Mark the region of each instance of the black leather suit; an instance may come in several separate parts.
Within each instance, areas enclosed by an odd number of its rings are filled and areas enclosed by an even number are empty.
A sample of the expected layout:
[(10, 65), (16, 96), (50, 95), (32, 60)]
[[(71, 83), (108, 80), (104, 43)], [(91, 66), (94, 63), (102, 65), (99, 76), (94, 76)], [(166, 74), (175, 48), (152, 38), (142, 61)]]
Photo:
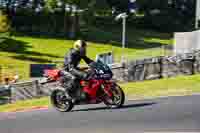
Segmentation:
[[(89, 64), (94, 61), (92, 60), (86, 56), (85, 55), (81, 55), (80, 51), (74, 49), (70, 49), (70, 52), (65, 55), (64, 68), (66, 73), (65, 73), (68, 78), (70, 77), (71, 79), (71, 83), (70, 85), (74, 86), (76, 84), (77, 78), (78, 80), (81, 79), (85, 79), (88, 75), (88, 73), (81, 71), (78, 66), (80, 63), (81, 59), (82, 59), (88, 64)], [(75, 87), (69, 87), (69, 89), (73, 89)]]

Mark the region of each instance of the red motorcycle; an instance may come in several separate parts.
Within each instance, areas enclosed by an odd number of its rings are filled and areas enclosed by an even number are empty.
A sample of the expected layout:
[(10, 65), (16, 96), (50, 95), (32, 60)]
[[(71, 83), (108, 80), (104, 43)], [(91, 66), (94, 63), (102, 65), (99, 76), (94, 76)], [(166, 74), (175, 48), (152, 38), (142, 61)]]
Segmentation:
[[(73, 94), (73, 97), (69, 96), (69, 92), (65, 91), (67, 90), (67, 79), (66, 77), (63, 83), (63, 76), (61, 70), (47, 70), (46, 73), (47, 77), (52, 80), (56, 81), (60, 81), (59, 84), (60, 82), (59, 88), (54, 90), (51, 94), (50, 99), (51, 97), (51, 102), (52, 104), (58, 111), (65, 112), (71, 111), (75, 104), (76, 105), (95, 104), (99, 104), (103, 102), (105, 105), (111, 108), (118, 108), (122, 106), (123, 106), (125, 100), (125, 96), (123, 91), (119, 85), (118, 86), (116, 82), (112, 81), (112, 73), (109, 67), (100, 61), (96, 62), (92, 62), (89, 66), (89, 70), (93, 72), (92, 77), (88, 80), (79, 80), (77, 86), (76, 91), (77, 92)], [(77, 98), (82, 100), (75, 100), (73, 99), (78, 99)]]

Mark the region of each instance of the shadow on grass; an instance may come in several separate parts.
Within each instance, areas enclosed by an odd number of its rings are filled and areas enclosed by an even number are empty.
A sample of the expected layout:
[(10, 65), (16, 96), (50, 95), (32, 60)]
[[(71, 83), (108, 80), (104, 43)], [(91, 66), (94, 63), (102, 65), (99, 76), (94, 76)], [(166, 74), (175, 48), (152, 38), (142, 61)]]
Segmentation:
[(12, 58), (19, 60), (28, 61), (40, 63), (51, 63), (53, 62), (47, 59), (43, 59), (39, 57), (30, 57), (23, 55), (18, 55), (16, 56), (9, 56)]
[(18, 54), (22, 54), (19, 56), (46, 56), (56, 58), (62, 58), (62, 57), (50, 54), (46, 54), (38, 52), (32, 51), (28, 51), (28, 48), (32, 48), (31, 46), (27, 45), (29, 43), (22, 41), (16, 40), (8, 38), (7, 39), (0, 43), (0, 51), (7, 52), (15, 53)]
[[(148, 42), (148, 43), (141, 40), (132, 40), (127, 42), (128, 44), (128, 46), (126, 46), (127, 48), (142, 49), (146, 49), (157, 48), (162, 46), (166, 44), (156, 43), (152, 43)], [(110, 41), (109, 43), (110, 43), (114, 46), (122, 47), (122, 43), (114, 41)]]
[[(137, 29), (129, 24), (127, 24), (127, 28), (126, 37), (127, 40), (126, 45), (127, 48), (141, 49), (145, 49), (161, 47), (163, 45), (167, 45), (167, 43), (160, 43), (159, 40), (170, 40), (173, 37), (171, 33), (162, 33), (158, 32), (148, 29), (149, 30), (141, 29)], [(121, 47), (122, 33), (121, 24), (117, 24), (119, 25), (107, 26), (103, 25), (98, 26), (98, 28), (90, 26), (91, 27), (82, 27), (81, 29), (80, 36), (75, 39), (82, 39), (91, 42), (97, 43), (110, 44), (114, 46)], [(68, 38), (63, 37), (65, 36), (47, 35), (41, 35), (40, 33), (36, 34), (30, 34), (16, 33), (13, 35), (18, 36), (30, 36), (34, 38), (54, 39), (65, 40), (72, 40)], [(158, 39), (158, 41), (155, 42), (155, 41), (148, 42), (143, 39)]]
[[(142, 49), (155, 48), (160, 47), (163, 45), (169, 45), (166, 43), (160, 43), (159, 40), (170, 40), (172, 38), (172, 34), (168, 33), (161, 33), (150, 30), (145, 30), (132, 28), (128, 28), (130, 29), (127, 29), (126, 37), (127, 41), (126, 43), (128, 48)], [(87, 39), (87, 41), (90, 41), (98, 43), (113, 44), (111, 45), (121, 47), (122, 43), (121, 44), (122, 37), (121, 37), (122, 35), (120, 27), (113, 27), (115, 28), (109, 27), (105, 28), (101, 27), (103, 28), (89, 28), (82, 31), (82, 37)], [(157, 39), (158, 41), (154, 42), (156, 41), (148, 42), (144, 40), (147, 39)]]
[[(68, 38), (66, 36), (62, 35), (61, 35), (57, 33), (50, 35), (46, 33), (36, 32), (37, 33), (31, 32), (25, 32), (27, 33), (19, 32), (16, 32), (12, 33), (13, 36), (26, 37), (38, 38), (45, 39), (54, 39), (65, 40)], [(69, 37), (68, 40), (70, 40)]]
[(146, 103), (132, 104), (124, 105), (124, 106), (120, 108), (112, 109), (107, 107), (103, 107), (93, 108), (85, 109), (73, 110), (73, 112), (84, 111), (92, 111), (107, 110), (115, 110), (122, 109), (137, 108), (142, 107), (151, 106), (158, 103), (153, 102), (149, 102), (151, 103)]
[(32, 51), (24, 51), (23, 54), (37, 56), (46, 56), (56, 58), (63, 58), (63, 57), (55, 55), (50, 54), (46, 54), (38, 52)]
[(20, 41), (12, 39), (6, 38), (8, 39), (6, 39), (2, 42), (0, 44), (0, 51), (10, 52), (19, 53), (23, 53), (25, 52), (27, 48), (31, 48), (31, 46), (28, 46), (26, 42), (22, 41)]

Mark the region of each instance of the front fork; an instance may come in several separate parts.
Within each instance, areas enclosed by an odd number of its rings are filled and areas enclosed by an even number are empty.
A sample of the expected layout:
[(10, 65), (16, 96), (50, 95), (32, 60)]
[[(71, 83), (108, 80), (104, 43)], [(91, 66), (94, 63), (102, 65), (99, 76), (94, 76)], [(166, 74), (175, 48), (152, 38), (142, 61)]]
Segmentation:
[(111, 99), (113, 96), (113, 94), (111, 90), (111, 85), (107, 85), (103, 84), (101, 86), (105, 94), (109, 96)]

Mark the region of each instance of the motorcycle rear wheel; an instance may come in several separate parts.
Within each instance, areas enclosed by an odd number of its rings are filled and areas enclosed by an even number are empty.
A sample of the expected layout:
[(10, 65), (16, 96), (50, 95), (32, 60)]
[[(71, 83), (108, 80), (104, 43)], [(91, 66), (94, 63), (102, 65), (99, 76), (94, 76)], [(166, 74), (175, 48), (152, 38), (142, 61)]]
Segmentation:
[(113, 93), (113, 97), (111, 98), (107, 96), (107, 98), (105, 98), (104, 103), (107, 107), (112, 108), (119, 108), (123, 106), (125, 101), (125, 96), (124, 92), (120, 86), (116, 84), (114, 84), (111, 89), (112, 93)]
[(71, 99), (68, 98), (68, 96), (66, 96), (66, 92), (63, 90), (57, 89), (52, 92), (50, 97), (51, 103), (55, 109), (61, 112), (67, 112), (71, 111), (74, 106)]

